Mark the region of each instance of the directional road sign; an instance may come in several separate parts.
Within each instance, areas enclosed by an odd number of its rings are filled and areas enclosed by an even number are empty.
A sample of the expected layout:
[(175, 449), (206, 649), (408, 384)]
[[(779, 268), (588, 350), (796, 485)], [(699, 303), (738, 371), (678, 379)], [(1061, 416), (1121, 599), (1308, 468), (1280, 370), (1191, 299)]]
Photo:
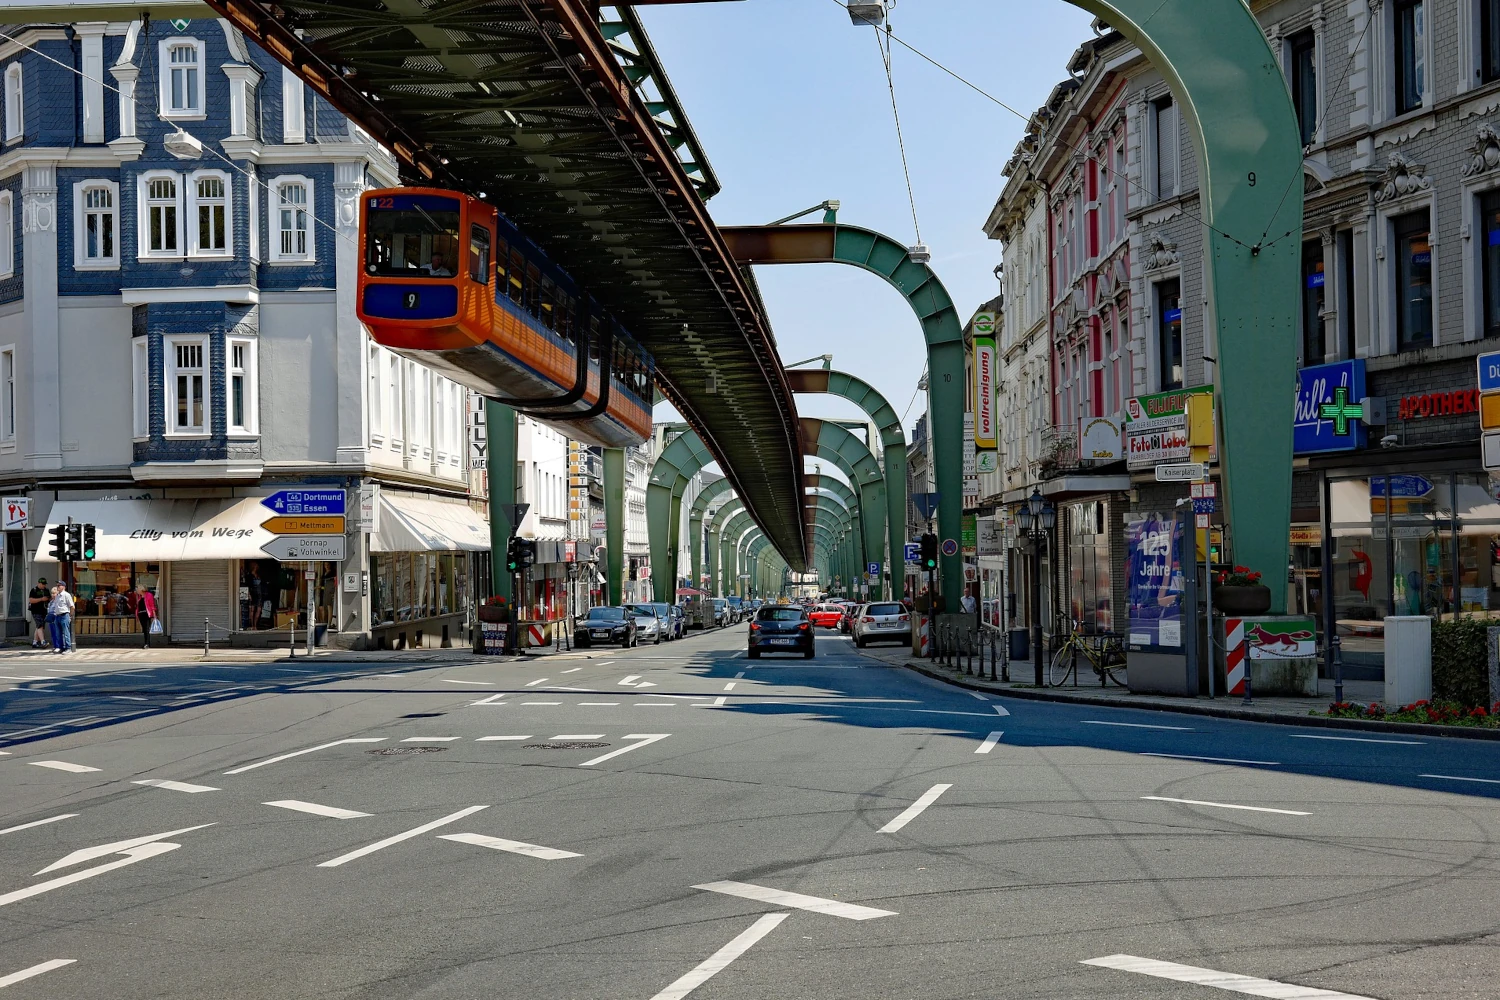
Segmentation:
[(344, 515), (346, 511), (346, 492), (342, 489), (320, 489), (281, 490), (261, 499), (260, 503), (278, 514), (303, 515)]
[(1434, 486), (1430, 480), (1420, 475), (1401, 474), (1388, 476), (1370, 475), (1370, 496), (1374, 498), (1389, 496), (1394, 499), (1412, 499), (1424, 497), (1433, 492)]
[(278, 536), (260, 548), (272, 558), (282, 561), (343, 561), (346, 557), (345, 536), (341, 534), (329, 535), (290, 535)]
[(263, 521), (261, 526), (271, 533), (280, 535), (345, 534), (345, 517), (341, 515), (329, 516), (276, 516)]
[(1206, 466), (1201, 463), (1179, 463), (1181, 464), (1159, 465), (1155, 467), (1156, 481), (1161, 482), (1202, 480), (1206, 478)]
[(909, 564), (919, 564), (921, 560), (920, 547), (920, 542), (906, 542), (904, 545), (904, 561)]
[(1478, 387), (1481, 392), (1500, 391), (1500, 351), (1478, 355), (1477, 359), (1478, 373)]

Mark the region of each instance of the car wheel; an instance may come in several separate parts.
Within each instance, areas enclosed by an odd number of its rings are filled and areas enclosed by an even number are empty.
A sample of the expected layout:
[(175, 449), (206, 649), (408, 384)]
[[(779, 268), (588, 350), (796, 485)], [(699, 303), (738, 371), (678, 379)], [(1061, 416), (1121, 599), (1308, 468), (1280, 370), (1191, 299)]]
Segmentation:
[(867, 644), (865, 639), (859, 637), (855, 637), (855, 643), (858, 648), (865, 648)]
[(659, 631), (656, 636), (655, 642), (654, 644), (659, 646), (663, 640)]
[(756, 649), (749, 649), (747, 653), (747, 658), (752, 659), (760, 659), (760, 651)]
[(815, 649), (811, 647), (805, 651), (803, 655), (805, 659), (810, 659), (815, 657)]

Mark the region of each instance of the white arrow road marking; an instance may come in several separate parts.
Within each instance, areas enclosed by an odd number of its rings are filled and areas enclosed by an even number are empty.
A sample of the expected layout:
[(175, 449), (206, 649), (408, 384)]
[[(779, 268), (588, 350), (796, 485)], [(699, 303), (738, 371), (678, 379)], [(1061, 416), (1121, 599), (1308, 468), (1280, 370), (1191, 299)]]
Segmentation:
[(221, 790), (215, 787), (161, 779), (143, 779), (131, 782), (135, 784), (154, 787), (193, 794)]
[(460, 833), (447, 835), (439, 835), (439, 839), (471, 844), (502, 851), (524, 855), (544, 860), (555, 860), (584, 856), (577, 853), (500, 838), (471, 833)]
[(37, 872), (36, 876), (117, 853), (124, 853), (128, 850), (141, 846), (165, 840), (167, 838), (215, 825), (215, 822), (175, 830), (149, 836), (139, 837), (75, 851)]
[(1141, 796), (1142, 800), (1167, 802), (1225, 809), (1260, 812), (1296, 816), (1310, 816), (1310, 812), (1261, 807), (1196, 800), (1155, 796)]
[(1174, 981), (1190, 983), (1248, 995), (1285, 1000), (1372, 1000), (1372, 998), (1316, 988), (1297, 985), (1121, 954), (1086, 960), (1082, 964), (1131, 972)]
[(649, 687), (658, 686), (653, 682), (642, 680), (635, 685), (636, 688), (641, 689)]
[(692, 970), (655, 995), (651, 1000), (680, 1000), (725, 968), (788, 917), (787, 913), (775, 913), (762, 916), (745, 931), (738, 935)]
[(927, 791), (903, 812), (883, 826), (878, 832), (885, 833), (893, 833), (897, 832), (923, 812), (945, 792), (953, 786), (951, 784), (941, 783), (935, 785)]
[(634, 686), (635, 682), (640, 679), (640, 675), (628, 675), (618, 682), (619, 686)]
[(302, 755), (337, 746), (348, 744), (359, 744), (381, 742), (386, 738), (351, 738), (332, 742), (282, 755), (224, 772), (228, 776), (242, 773)]
[(993, 731), (986, 738), (974, 752), (976, 754), (989, 754), (1001, 739), (1003, 735), (1003, 731)]
[(64, 819), (76, 817), (79, 814), (62, 814), (54, 817), (26, 823), (4, 829), (0, 829), (0, 835), (6, 834), (53, 823)]
[(983, 694), (973, 691), (966, 692), (971, 696), (981, 701), (988, 702), (989, 699)]
[(1009, 711), (1004, 706), (996, 704), (992, 706), (997, 715), (1004, 717), (1010, 715)]
[(264, 805), (338, 819), (347, 819), (367, 817), (372, 814), (297, 800), (276, 800), (262, 803)]
[(584, 767), (596, 765), (666, 738), (672, 734), (628, 734), (623, 739), (641, 741), (613, 751), (585, 762), (577, 766)]
[(35, 766), (44, 767), (74, 773), (80, 773), (99, 772), (100, 768), (54, 760), (38, 761), (28, 762)]
[(469, 807), (439, 819), (374, 843), (319, 864), (318, 867), (337, 867), (351, 861), (428, 832), (488, 808), (487, 804)]
[(23, 889), (0, 895), (0, 906), (4, 906), (110, 871), (133, 864), (146, 859), (178, 849), (182, 845), (174, 843), (151, 842), (116, 852), (125, 855), (124, 859), (80, 871)]
[(886, 916), (897, 915), (895, 911), (890, 911), (752, 884), (733, 881), (719, 881), (692, 886), (696, 889), (721, 893), (767, 903), (779, 907), (788, 907), (855, 920), (867, 920)]
[(0, 988), (6, 987), (49, 971), (75, 963), (77, 959), (53, 959), (25, 969), (0, 977)]

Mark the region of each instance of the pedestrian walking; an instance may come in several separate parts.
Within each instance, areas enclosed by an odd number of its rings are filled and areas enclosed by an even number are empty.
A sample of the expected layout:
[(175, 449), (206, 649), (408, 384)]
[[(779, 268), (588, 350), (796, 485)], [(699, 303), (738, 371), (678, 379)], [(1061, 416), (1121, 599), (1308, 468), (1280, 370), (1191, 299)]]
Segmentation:
[(75, 604), (74, 598), (67, 590), (65, 584), (60, 583), (55, 588), (51, 606), (51, 611), (54, 652), (60, 654), (73, 652), (73, 642), (72, 621)]
[(152, 629), (156, 623), (157, 615), (157, 608), (154, 596), (143, 584), (138, 584), (132, 596), (135, 617), (140, 626), (144, 641), (144, 648), (150, 648)]
[(47, 623), (48, 610), (52, 595), (48, 587), (46, 577), (38, 578), (36, 586), (29, 593), (29, 613), (34, 625), (32, 648), (41, 649), (49, 639)]

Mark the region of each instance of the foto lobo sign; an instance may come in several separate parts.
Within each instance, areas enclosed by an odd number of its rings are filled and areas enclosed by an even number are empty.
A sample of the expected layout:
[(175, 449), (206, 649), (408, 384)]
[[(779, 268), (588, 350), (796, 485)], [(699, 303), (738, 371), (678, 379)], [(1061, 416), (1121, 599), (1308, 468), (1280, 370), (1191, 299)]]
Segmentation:
[(989, 451), (997, 449), (997, 427), (995, 415), (996, 315), (992, 312), (980, 312), (975, 315), (973, 323), (973, 337), (975, 392), (975, 404), (974, 446), (981, 451)]

